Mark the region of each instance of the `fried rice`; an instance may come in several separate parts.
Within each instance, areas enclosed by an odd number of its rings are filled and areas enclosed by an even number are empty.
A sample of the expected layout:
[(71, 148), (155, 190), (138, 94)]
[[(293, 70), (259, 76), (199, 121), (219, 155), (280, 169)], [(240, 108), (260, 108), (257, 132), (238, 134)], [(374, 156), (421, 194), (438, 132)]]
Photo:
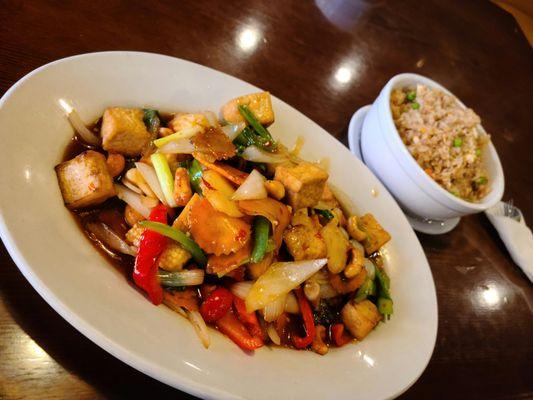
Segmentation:
[(391, 94), (391, 110), (395, 125), (404, 143), (412, 156), (427, 174), (445, 189), (454, 195), (470, 202), (476, 202), (483, 198), (490, 190), (489, 179), (481, 157), (490, 139), (488, 135), (479, 130), (480, 118), (472, 109), (461, 107), (456, 98), (439, 90), (430, 88), (424, 85), (393, 90)]

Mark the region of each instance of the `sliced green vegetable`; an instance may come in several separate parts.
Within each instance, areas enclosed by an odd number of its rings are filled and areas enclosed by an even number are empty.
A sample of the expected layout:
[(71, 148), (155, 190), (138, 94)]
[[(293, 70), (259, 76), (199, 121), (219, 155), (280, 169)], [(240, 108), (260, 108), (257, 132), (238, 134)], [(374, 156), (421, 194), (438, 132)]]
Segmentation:
[(205, 274), (205, 271), (201, 269), (193, 269), (189, 270), (185, 270), (173, 272), (163, 271), (165, 270), (159, 270), (158, 275), (159, 280), (162, 285), (168, 287), (179, 287), (199, 285), (203, 283)]
[(376, 286), (373, 279), (366, 279), (364, 283), (358, 289), (355, 297), (355, 301), (358, 302), (365, 300), (367, 297), (372, 296), (376, 294)]
[(393, 302), (390, 293), (390, 279), (384, 270), (376, 266), (376, 276), (378, 299), (378, 311), (388, 319), (393, 313)]
[(453, 147), (461, 147), (463, 143), (463, 139), (458, 137), (459, 138), (455, 138), (453, 142)]
[(203, 171), (202, 172), (202, 167), (200, 163), (195, 159), (190, 163), (190, 166), (188, 167), (188, 171), (191, 185), (194, 191), (199, 194), (202, 194), (201, 184)]
[(161, 147), (169, 142), (178, 140), (183, 139), (187, 139), (192, 137), (201, 131), (201, 128), (197, 126), (186, 128), (182, 130), (172, 134), (158, 139), (153, 142), (156, 147)]
[(477, 179), (476, 183), (480, 185), (484, 185), (488, 183), (488, 181), (487, 177), (482, 176)]
[(273, 151), (272, 142), (260, 136), (254, 132), (254, 130), (247, 126), (243, 130), (233, 141), (233, 144), (236, 146), (238, 154), (240, 154), (244, 151), (246, 147), (253, 145), (258, 147), (263, 150), (268, 151)]
[(268, 131), (257, 119), (253, 114), (251, 110), (245, 105), (239, 105), (238, 109), (240, 113), (244, 118), (251, 126), (257, 134), (257, 135), (263, 139), (263, 146), (266, 146), (271, 151), (276, 149), (277, 145), (271, 135)]
[(378, 310), (386, 319), (390, 319), (390, 317), (393, 313), (393, 302), (391, 299), (387, 298), (380, 297), (377, 302)]
[(481, 157), (481, 148), (480, 150), (479, 148), (475, 150), (475, 155), (479, 157), (480, 155)]
[(151, 160), (157, 176), (159, 182), (165, 198), (168, 205), (172, 207), (176, 207), (177, 205), (174, 199), (173, 193), (174, 187), (174, 179), (169, 166), (167, 159), (164, 154), (159, 153), (155, 153), (151, 155)]
[(194, 240), (181, 231), (162, 223), (149, 221), (146, 220), (139, 222), (139, 225), (147, 229), (154, 231), (172, 239), (176, 241), (186, 250), (190, 253), (195, 261), (201, 266), (205, 266), (207, 262), (207, 259), (203, 251)]
[(144, 114), (143, 121), (147, 128), (150, 133), (154, 134), (158, 132), (160, 125), (161, 124), (159, 115), (157, 110), (151, 109), (143, 109)]
[(390, 293), (390, 279), (384, 270), (376, 266), (375, 270), (377, 282), (379, 286), (378, 291), (379, 298), (380, 297), (388, 298), (390, 299), (391, 298)]
[(420, 104), (417, 102), (413, 102), (411, 105), (412, 109), (418, 110), (420, 108)]
[(415, 91), (411, 91), (407, 93), (406, 98), (407, 100), (411, 102), (415, 100), (416, 98), (416, 93)]
[(252, 263), (257, 263), (261, 261), (264, 257), (266, 253), (268, 242), (270, 227), (270, 221), (266, 218), (262, 216), (258, 216), (254, 218), (253, 225), (253, 233), (254, 245), (250, 259)]
[(323, 217), (328, 220), (330, 220), (334, 218), (334, 214), (329, 210), (325, 209), (319, 209), (315, 208), (314, 210), (316, 214), (317, 214)]

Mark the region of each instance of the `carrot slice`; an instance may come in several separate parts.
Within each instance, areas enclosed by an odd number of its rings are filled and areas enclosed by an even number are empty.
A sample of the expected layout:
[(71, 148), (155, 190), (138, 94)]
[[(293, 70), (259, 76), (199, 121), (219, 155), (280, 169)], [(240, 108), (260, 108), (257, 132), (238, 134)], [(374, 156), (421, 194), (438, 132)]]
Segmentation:
[(250, 256), (252, 249), (252, 242), (253, 241), (249, 240), (244, 247), (236, 252), (226, 255), (213, 255), (209, 256), (207, 265), (206, 272), (210, 274), (216, 274), (221, 277), (236, 269), (248, 260)]
[(194, 204), (200, 200), (200, 196), (195, 193), (183, 209), (172, 225), (173, 227), (182, 231), (185, 232), (189, 231), (190, 227), (190, 215), (191, 209)]
[(241, 249), (250, 241), (251, 233), (251, 225), (242, 219), (229, 216), (213, 208), (207, 199), (203, 198), (194, 203), (191, 207), (189, 217), (190, 227), (190, 231), (194, 239), (200, 247), (208, 253), (217, 255), (218, 256), (223, 254), (227, 255)]
[(199, 162), (207, 168), (216, 172), (223, 176), (232, 182), (237, 185), (241, 185), (248, 176), (248, 174), (233, 167), (223, 163), (219, 162), (211, 162), (204, 156), (200, 153), (195, 153), (195, 157), (197, 160)]

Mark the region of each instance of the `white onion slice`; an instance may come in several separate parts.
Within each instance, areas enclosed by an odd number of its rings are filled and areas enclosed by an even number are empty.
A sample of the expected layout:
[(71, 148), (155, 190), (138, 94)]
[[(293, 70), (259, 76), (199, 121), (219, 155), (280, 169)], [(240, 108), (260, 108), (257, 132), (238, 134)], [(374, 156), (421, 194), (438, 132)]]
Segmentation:
[(159, 204), (159, 200), (154, 197), (142, 196), (141, 197), (141, 201), (146, 207), (151, 208), (152, 208), (158, 205)]
[(102, 223), (92, 222), (86, 223), (86, 228), (92, 233), (94, 234), (96, 238), (111, 249), (119, 252), (125, 254), (136, 256), (137, 248), (128, 244), (121, 238), (110, 228), (106, 224)]
[(179, 139), (181, 140), (171, 141), (158, 148), (157, 152), (167, 154), (191, 154), (195, 151), (195, 147), (193, 143), (188, 139)]
[(295, 294), (292, 291), (288, 293), (286, 297), (285, 306), (284, 310), (288, 313), (293, 314), (299, 314), (300, 310), (298, 302)]
[(276, 163), (281, 163), (287, 161), (287, 157), (279, 154), (269, 153), (259, 149), (258, 147), (252, 145), (246, 148), (241, 155), (243, 159), (254, 162), (269, 163), (275, 164)]
[(281, 344), (281, 339), (276, 330), (273, 324), (268, 324), (267, 329), (267, 334), (274, 344), (279, 345)]
[(204, 281), (205, 271), (201, 269), (192, 269), (190, 270), (184, 270), (172, 272), (164, 271), (159, 271), (158, 275), (160, 283), (164, 286), (176, 287), (201, 285)]
[(327, 262), (327, 257), (322, 259), (308, 260), (293, 262), (280, 262), (272, 264), (263, 275), (261, 275), (253, 285), (245, 300), (247, 311), (250, 312), (261, 309), (279, 297), (286, 294), (301, 284), (324, 266)]
[(367, 258), (365, 258), (364, 261), (364, 266), (367, 272), (367, 275), (370, 280), (374, 279), (375, 275), (375, 268), (376, 268), (373, 262)]
[(253, 282), (249, 281), (241, 281), (243, 282), (238, 282), (232, 285), (230, 289), (231, 291), (235, 296), (240, 298), (244, 300), (248, 294), (252, 286)]
[(194, 328), (196, 333), (204, 347), (207, 348), (210, 346), (210, 339), (207, 327), (204, 320), (201, 315), (198, 311), (187, 311), (187, 316)]
[(97, 135), (89, 130), (81, 119), (77, 111), (64, 100), (60, 99), (59, 101), (60, 105), (66, 113), (69, 121), (72, 126), (76, 132), (81, 138), (82, 140), (91, 145), (97, 146), (100, 145), (101, 140)]
[(147, 164), (140, 162), (136, 162), (135, 165), (143, 177), (146, 182), (153, 192), (162, 203), (167, 204), (154, 168)]
[(232, 196), (232, 200), (244, 200), (263, 199), (267, 197), (268, 195), (264, 185), (266, 179), (261, 173), (254, 169), (248, 176), (245, 180), (239, 187)]
[(125, 177), (124, 176), (121, 180), (121, 183), (125, 185), (128, 188), (136, 193), (141, 195), (143, 194), (142, 190), (135, 185), (135, 184)]
[(201, 113), (206, 117), (206, 118), (208, 122), (211, 127), (218, 127), (219, 125), (219, 123), (217, 117), (215, 113), (211, 111), (205, 111)]
[(114, 185), (116, 193), (118, 198), (122, 200), (128, 204), (145, 218), (149, 218), (151, 208), (145, 204), (147, 197), (140, 195), (120, 184), (115, 183)]
[(272, 322), (276, 320), (283, 312), (285, 308), (286, 299), (286, 295), (282, 295), (272, 302), (265, 306), (263, 310), (263, 317), (266, 322)]
[(226, 125), (222, 127), (221, 126), (221, 130), (228, 136), (228, 138), (232, 141), (239, 135), (246, 126), (247, 125), (243, 122), (239, 123)]

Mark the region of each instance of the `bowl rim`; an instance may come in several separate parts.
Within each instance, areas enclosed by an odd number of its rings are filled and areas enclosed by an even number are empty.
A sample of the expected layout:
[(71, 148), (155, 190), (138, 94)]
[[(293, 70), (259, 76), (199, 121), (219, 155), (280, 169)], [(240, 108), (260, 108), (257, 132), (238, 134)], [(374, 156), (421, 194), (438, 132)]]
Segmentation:
[[(385, 119), (386, 129), (395, 133), (392, 135), (386, 135), (385, 138), (390, 138), (394, 143), (388, 142), (389, 146), (394, 145), (399, 151), (400, 155), (408, 164), (409, 168), (403, 169), (424, 192), (435, 200), (442, 204), (435, 196), (440, 196), (452, 204), (469, 210), (475, 212), (483, 211), (491, 207), (500, 201), (502, 197), (505, 185), (503, 171), (499, 157), (495, 147), (492, 141), (489, 142), (487, 150), (492, 163), (494, 164), (495, 172), (493, 179), (494, 184), (491, 191), (478, 202), (471, 202), (455, 196), (450, 193), (434, 180), (425, 173), (422, 168), (408, 150), (400, 136), (393, 119), (390, 107), (390, 95), (393, 89), (397, 86), (398, 82), (405, 80), (412, 80), (431, 87), (436, 88), (453, 97), (461, 107), (467, 108), (465, 104), (455, 95), (442, 85), (428, 77), (413, 73), (402, 73), (394, 76), (387, 81), (380, 94), (380, 98), (383, 94), (384, 108), (380, 106), (380, 101), (376, 101), (379, 114), (385, 113)], [(477, 127), (485, 134), (487, 134), (481, 123)], [(432, 189), (431, 194), (426, 190), (428, 187)], [(451, 208), (451, 204), (446, 204), (446, 208)]]

